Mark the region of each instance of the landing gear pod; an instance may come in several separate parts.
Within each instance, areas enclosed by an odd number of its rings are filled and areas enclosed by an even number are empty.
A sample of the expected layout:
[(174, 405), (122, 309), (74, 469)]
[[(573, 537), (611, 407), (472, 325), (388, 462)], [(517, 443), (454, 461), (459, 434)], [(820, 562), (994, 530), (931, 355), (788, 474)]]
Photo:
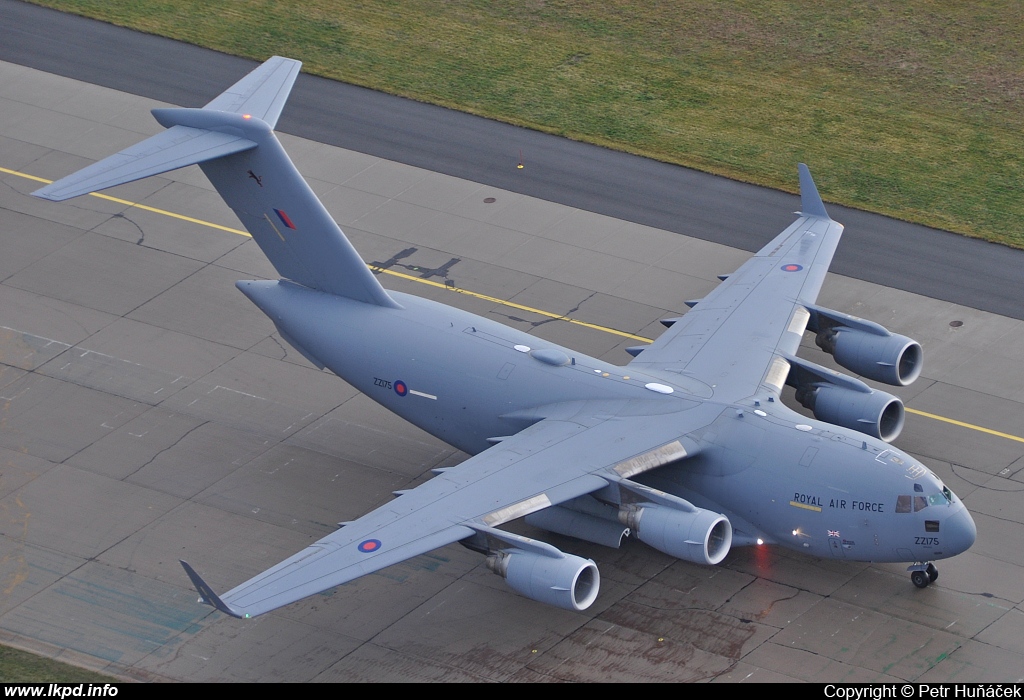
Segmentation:
[(639, 539), (653, 548), (680, 559), (700, 564), (715, 565), (724, 560), (730, 550), (732, 541), (732, 525), (725, 516), (699, 508), (691, 512), (655, 505), (645, 505), (641, 507), (632, 507), (620, 511), (620, 520), (630, 527)]
[(587, 609), (597, 597), (600, 586), (600, 575), (595, 562), (570, 554), (564, 554), (559, 558), (518, 550), (507, 550), (488, 556), (487, 561), (488, 567), (494, 572), (503, 577), (513, 590), (531, 599), (568, 610), (579, 611)]

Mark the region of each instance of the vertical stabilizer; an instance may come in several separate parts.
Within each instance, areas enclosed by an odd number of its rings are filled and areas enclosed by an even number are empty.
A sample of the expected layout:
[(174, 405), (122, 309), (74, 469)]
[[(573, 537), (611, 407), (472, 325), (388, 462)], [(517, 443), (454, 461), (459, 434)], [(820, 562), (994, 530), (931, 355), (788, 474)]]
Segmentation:
[(221, 196), (233, 210), (281, 276), (308, 287), (366, 303), (395, 308), (399, 306), (382, 287), (287, 156), (273, 130), (299, 72), (301, 62), (274, 56), (201, 109), (155, 109), (152, 114), (167, 130), (33, 193), (39, 197), (58, 201), (198, 163)]

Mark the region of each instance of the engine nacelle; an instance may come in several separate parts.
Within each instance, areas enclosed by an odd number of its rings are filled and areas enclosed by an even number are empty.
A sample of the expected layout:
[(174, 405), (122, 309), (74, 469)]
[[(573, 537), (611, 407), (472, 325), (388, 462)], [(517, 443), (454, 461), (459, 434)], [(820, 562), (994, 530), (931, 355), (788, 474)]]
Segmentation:
[(560, 558), (514, 549), (490, 555), (487, 560), (488, 567), (504, 578), (510, 587), (518, 593), (534, 600), (568, 610), (581, 611), (589, 607), (597, 597), (600, 586), (600, 575), (595, 562), (574, 555), (562, 553)]
[(905, 336), (893, 334), (881, 335), (854, 328), (839, 326), (821, 330), (817, 333), (816, 344), (827, 353), (832, 354), (838, 364), (862, 376), (895, 386), (906, 386), (916, 380), (921, 372), (923, 364), (923, 351), (919, 343)]
[(804, 406), (812, 410), (816, 418), (823, 421), (855, 430), (889, 442), (897, 438), (902, 430), (905, 420), (905, 411), (902, 401), (893, 395), (877, 390), (861, 391), (828, 384), (797, 388), (796, 398)]
[(632, 529), (634, 535), (653, 548), (677, 558), (696, 563), (714, 565), (724, 560), (730, 550), (732, 542), (732, 526), (727, 518), (714, 512), (698, 508), (688, 511), (650, 504), (631, 506), (620, 511), (620, 521)]
[[(612, 520), (560, 506), (552, 506), (525, 516), (524, 520), (527, 524), (560, 534), (613, 548), (619, 548), (624, 537), (629, 534), (629, 529)], [(614, 515), (614, 509), (607, 507)]]

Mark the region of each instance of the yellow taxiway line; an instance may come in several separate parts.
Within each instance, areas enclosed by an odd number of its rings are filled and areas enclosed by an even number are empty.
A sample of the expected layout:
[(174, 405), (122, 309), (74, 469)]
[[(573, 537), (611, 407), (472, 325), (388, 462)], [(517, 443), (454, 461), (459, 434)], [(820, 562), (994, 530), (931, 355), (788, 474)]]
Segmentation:
[[(650, 343), (652, 339), (611, 328), (598, 325), (498, 298), (373, 265), (368, 265), (372, 271), (427, 285), (445, 289), (486, 301), (549, 318), (593, 329), (634, 340)], [(90, 196), (173, 218), (251, 238), (250, 234), (243, 230), (225, 226), (107, 195), (94, 192)], [(0, 172), (21, 177), (46, 184), (52, 184), (50, 180), (0, 167)]]
[(1024, 438), (1010, 434), (953, 419), (907, 407), (904, 408), (906, 412), (943, 422), (966, 428), (999, 437), (1015, 441), (1024, 443)]
[[(651, 343), (652, 339), (550, 312), (423, 278), (368, 264), (371, 270), (410, 281), (451, 291), (500, 305), (581, 326), (637, 341)], [(248, 232), (118, 198), (95, 192), (88, 195), (127, 206), (247, 237), (252, 237)], [(1024, 443), (1024, 438), (976, 425), (907, 407), (906, 412), (1002, 438)], [(51, 185), (51, 180), (0, 167), (0, 172)]]

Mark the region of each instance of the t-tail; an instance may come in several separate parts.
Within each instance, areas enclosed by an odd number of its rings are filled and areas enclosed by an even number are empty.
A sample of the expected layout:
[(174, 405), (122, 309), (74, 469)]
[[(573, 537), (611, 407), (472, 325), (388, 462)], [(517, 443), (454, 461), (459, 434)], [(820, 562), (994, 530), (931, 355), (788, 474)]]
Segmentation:
[(154, 109), (153, 116), (167, 130), (32, 193), (38, 197), (59, 201), (195, 164), (199, 165), (283, 278), (317, 290), (384, 307), (400, 308), (370, 271), (285, 153), (273, 130), (299, 72), (301, 62), (274, 56), (201, 109)]

